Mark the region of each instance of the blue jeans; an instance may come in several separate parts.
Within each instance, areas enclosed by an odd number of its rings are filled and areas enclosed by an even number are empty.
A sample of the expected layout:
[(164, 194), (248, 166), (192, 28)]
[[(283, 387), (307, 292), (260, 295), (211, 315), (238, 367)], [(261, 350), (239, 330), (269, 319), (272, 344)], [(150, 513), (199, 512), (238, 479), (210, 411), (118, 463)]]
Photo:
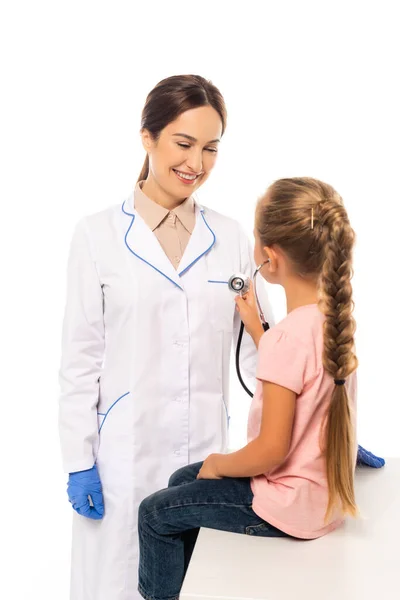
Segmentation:
[(139, 593), (147, 600), (178, 600), (183, 581), (194, 547), (200, 527), (251, 535), (270, 537), (282, 537), (287, 535), (261, 519), (252, 509), (253, 494), (251, 490), (249, 478), (226, 478), (215, 480), (195, 479), (203, 463), (197, 463), (179, 469), (170, 478), (168, 488), (155, 493), (143, 500), (139, 508), (138, 526), (140, 547), (139, 576)]

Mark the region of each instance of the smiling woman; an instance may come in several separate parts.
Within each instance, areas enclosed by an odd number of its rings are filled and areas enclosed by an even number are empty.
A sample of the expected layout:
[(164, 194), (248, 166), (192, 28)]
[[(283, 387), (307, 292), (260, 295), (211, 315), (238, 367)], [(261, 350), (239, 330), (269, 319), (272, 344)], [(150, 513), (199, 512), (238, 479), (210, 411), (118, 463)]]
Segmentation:
[(139, 180), (146, 180), (142, 188), (144, 193), (160, 204), (170, 209), (180, 204), (183, 195), (194, 192), (206, 181), (215, 165), (218, 145), (226, 127), (226, 111), (224, 101), (218, 89), (210, 82), (199, 76), (175, 76), (162, 81), (148, 95), (142, 115), (142, 142), (147, 155)]
[[(74, 512), (72, 600), (138, 600), (138, 544), (137, 521), (138, 508), (143, 498), (168, 485), (170, 474), (193, 461), (200, 461), (213, 452), (226, 452), (228, 439), (229, 405), (229, 370), (232, 341), (238, 337), (240, 325), (233, 294), (225, 283), (235, 271), (250, 277), (254, 270), (251, 247), (238, 222), (198, 204), (191, 195), (206, 181), (215, 165), (218, 145), (226, 127), (226, 109), (218, 88), (200, 76), (173, 76), (159, 83), (149, 95), (143, 111), (141, 133), (147, 158), (133, 194), (123, 203), (83, 219), (78, 226), (71, 247), (61, 373), (60, 429), (65, 469), (70, 475), (69, 493)], [(242, 370), (252, 380), (256, 369), (256, 345), (247, 333), (242, 342)], [(268, 319), (272, 319), (268, 306), (263, 305)]]
[[(199, 182), (201, 177), (204, 183), (204, 176), (207, 176), (214, 164), (214, 159), (203, 158), (204, 151), (216, 155), (217, 151), (217, 145), (220, 140), (219, 138), (206, 142), (190, 135), (183, 133), (173, 133), (172, 137), (176, 138), (176, 145), (187, 151), (185, 156), (181, 157), (187, 165), (189, 172), (176, 168), (172, 168), (182, 183), (193, 185), (195, 181)], [(204, 113), (205, 119), (209, 118), (210, 122), (216, 118), (216, 114), (211, 107), (205, 107), (190, 110), (182, 114), (176, 121), (175, 128), (182, 124), (182, 129), (191, 130), (195, 124), (200, 113)], [(198, 162), (203, 163), (203, 168), (196, 173), (192, 165), (198, 164)], [(182, 142), (182, 140), (189, 140), (190, 144), (186, 142)], [(176, 156), (177, 161), (180, 157)]]
[(188, 193), (187, 188), (192, 193), (207, 180), (216, 162), (217, 146), (222, 134), (222, 124), (220, 114), (211, 106), (203, 106), (187, 110), (155, 136), (147, 129), (142, 130), (142, 142), (148, 154), (149, 169), (147, 177), (142, 189), (149, 196), (156, 199), (162, 205), (171, 208), (180, 203), (182, 196)]

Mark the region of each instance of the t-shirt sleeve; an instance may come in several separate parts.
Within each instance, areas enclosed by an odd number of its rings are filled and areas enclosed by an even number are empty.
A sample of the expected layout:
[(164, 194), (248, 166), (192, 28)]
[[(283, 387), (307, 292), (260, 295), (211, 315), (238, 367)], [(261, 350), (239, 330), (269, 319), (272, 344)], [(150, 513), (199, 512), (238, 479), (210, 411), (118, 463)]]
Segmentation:
[(305, 385), (306, 371), (309, 353), (306, 346), (278, 327), (274, 327), (265, 333), (260, 340), (259, 347), (257, 371), (256, 375), (258, 380), (274, 383), (291, 390), (297, 394), (301, 393)]

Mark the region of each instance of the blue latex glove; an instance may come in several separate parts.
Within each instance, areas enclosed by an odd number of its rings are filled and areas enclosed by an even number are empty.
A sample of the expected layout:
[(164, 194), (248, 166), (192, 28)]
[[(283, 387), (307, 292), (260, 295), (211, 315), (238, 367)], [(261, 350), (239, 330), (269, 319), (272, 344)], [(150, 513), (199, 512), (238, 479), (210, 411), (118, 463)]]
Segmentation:
[(376, 456), (359, 445), (358, 447), (357, 460), (357, 464), (366, 466), (374, 468), (382, 468), (385, 464), (385, 460), (382, 458)]
[[(86, 517), (97, 520), (102, 518), (104, 513), (104, 503), (101, 483), (96, 464), (91, 469), (78, 472), (70, 473), (67, 490), (69, 499), (74, 509), (79, 514)], [(93, 506), (90, 505), (88, 496), (90, 496), (92, 501)]]

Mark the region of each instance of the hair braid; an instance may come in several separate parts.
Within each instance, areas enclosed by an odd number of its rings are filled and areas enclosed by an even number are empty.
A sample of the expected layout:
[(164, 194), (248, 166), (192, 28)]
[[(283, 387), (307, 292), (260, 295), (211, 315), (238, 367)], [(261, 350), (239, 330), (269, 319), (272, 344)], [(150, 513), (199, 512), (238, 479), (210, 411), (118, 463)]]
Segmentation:
[[(354, 344), (355, 322), (352, 315), (353, 307), (351, 278), (353, 273), (352, 268), (352, 251), (355, 237), (340, 197), (321, 201), (318, 207), (318, 218), (321, 229), (321, 245), (324, 249), (324, 257), (320, 279), (320, 309), (325, 314), (323, 362), (324, 368), (335, 380), (341, 383), (357, 368), (357, 359), (354, 352)], [(353, 424), (345, 385), (336, 385), (330, 403), (326, 420), (325, 443), (328, 485), (330, 493), (327, 516), (339, 502), (343, 511), (355, 515), (356, 507), (353, 481), (354, 475), (354, 453)]]

